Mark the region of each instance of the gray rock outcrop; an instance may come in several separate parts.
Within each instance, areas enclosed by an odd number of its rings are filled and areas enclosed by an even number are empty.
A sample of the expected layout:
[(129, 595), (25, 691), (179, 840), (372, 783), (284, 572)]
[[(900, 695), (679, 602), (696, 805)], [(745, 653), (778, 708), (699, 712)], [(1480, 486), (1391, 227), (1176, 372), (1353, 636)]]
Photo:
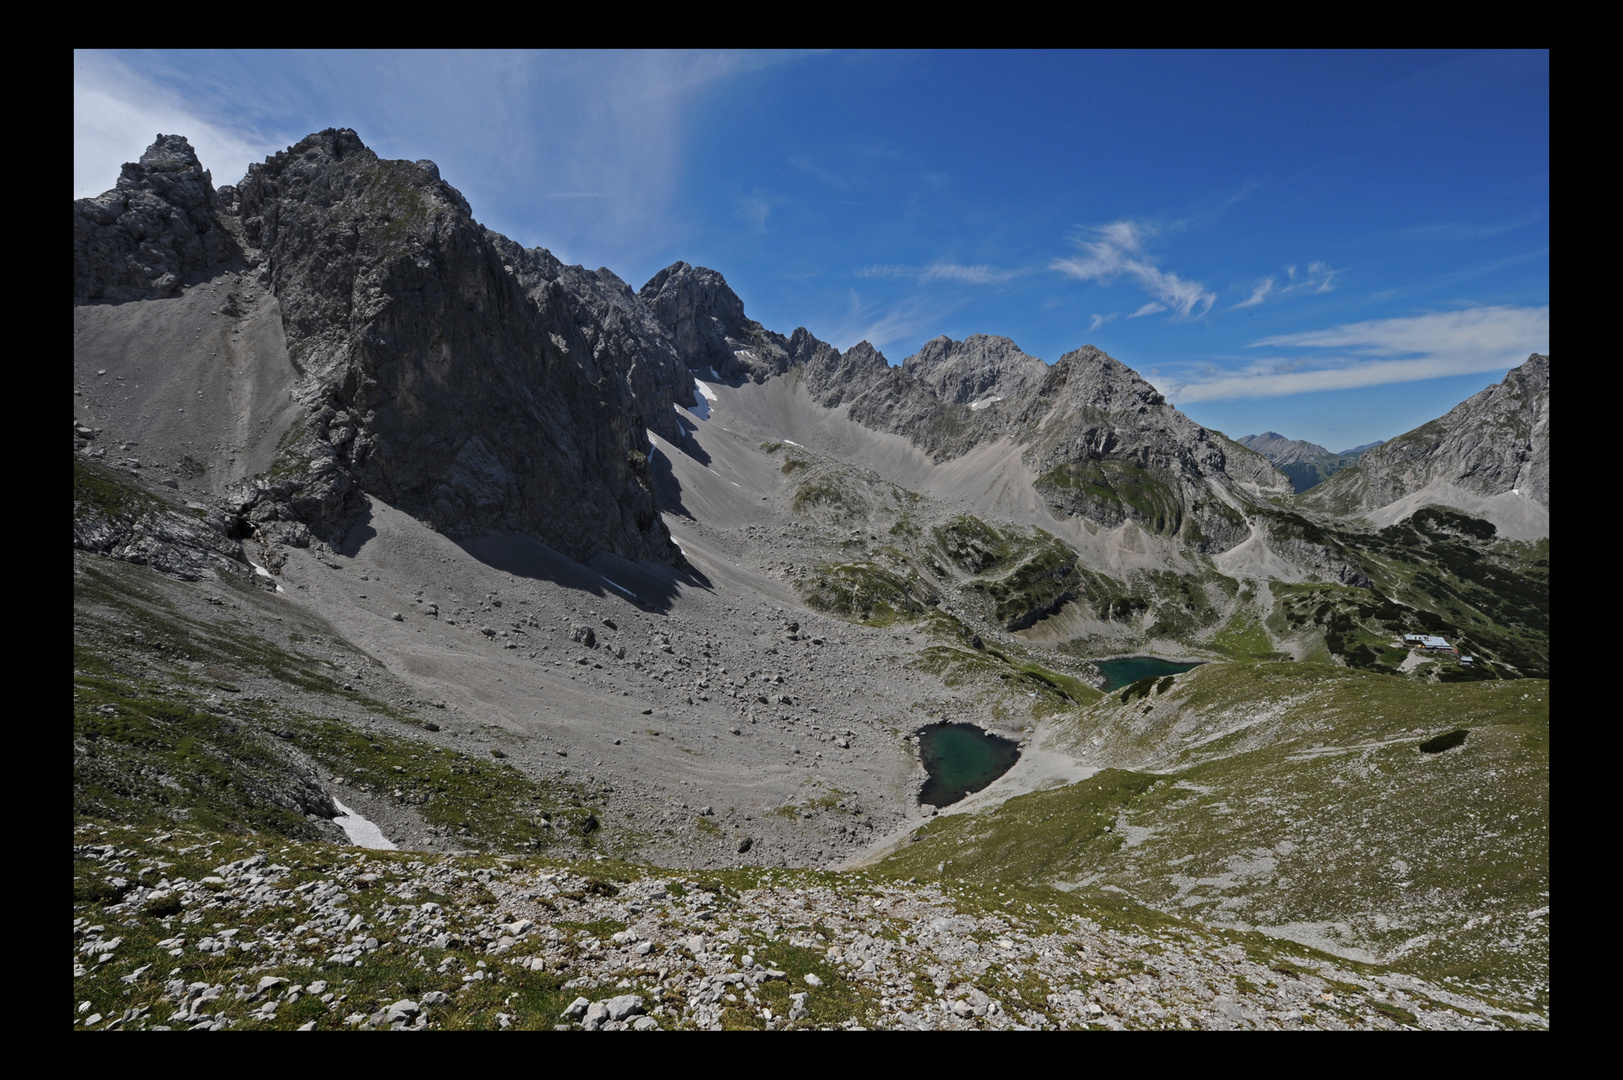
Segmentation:
[(1499, 382), (1472, 396), (1441, 417), (1362, 454), (1356, 467), (1342, 472), (1307, 497), (1309, 506), (1343, 512), (1376, 509), (1433, 487), (1489, 498), (1515, 492), (1549, 510), (1549, 356), (1535, 353)]
[(331, 128), (251, 167), (241, 183), (216, 195), (183, 138), (164, 137), (105, 196), (76, 204), (76, 295), (126, 301), (167, 295), (182, 277), (237, 247), (278, 301), (304, 414), (285, 438), (270, 471), (233, 489), (230, 508), (273, 543), (339, 542), (365, 505), (365, 491), (454, 535), (522, 531), (577, 559), (607, 550), (626, 557), (682, 561), (659, 517), (649, 470), (647, 428), (679, 438), (673, 403), (692, 403), (691, 382), (657, 324), (612, 273), (564, 266), (541, 248), (527, 251), (477, 224), (463, 195), (442, 180), (432, 162), (382, 161), (351, 130)]
[(903, 361), (903, 369), (932, 390), (944, 404), (992, 406), (991, 399), (1017, 396), (1041, 382), (1048, 368), (1043, 361), (1025, 354), (1010, 338), (977, 334), (957, 343), (944, 335), (927, 342), (919, 352)]
[(939, 336), (895, 367), (866, 340), (842, 352), (801, 328), (786, 338), (747, 318), (741, 300), (715, 271), (678, 263), (654, 276), (639, 292), (691, 370), (727, 379), (760, 381), (790, 371), (815, 402), (873, 430), (903, 435), (938, 461), (959, 457), (979, 445), (1005, 439), (1024, 445), (1042, 492), (1057, 513), (1083, 516), (1109, 526), (1132, 518), (1156, 532), (1179, 536), (1201, 550), (1222, 551), (1250, 535), (1244, 513), (1231, 506), (1290, 493), (1290, 482), (1263, 457), (1187, 419), (1137, 374), (1095, 348), (1078, 349), (1051, 367), (1002, 336), (974, 335), (961, 342)]
[(1022, 411), (1021, 422), (1031, 434), (1028, 458), (1038, 475), (1037, 485), (1056, 509), (1108, 523), (1132, 519), (1157, 532), (1175, 535), (1203, 551), (1223, 551), (1250, 535), (1244, 513), (1233, 505), (1290, 493), (1289, 481), (1263, 457), (1190, 420), (1133, 371), (1095, 347), (1088, 346), (1065, 355), (1049, 371)]
[(682, 359), (695, 374), (706, 375), (712, 371), (722, 380), (759, 382), (787, 370), (792, 361), (788, 340), (746, 317), (742, 301), (717, 271), (678, 262), (654, 275), (638, 292), (638, 298), (664, 331)]
[(137, 163), (126, 163), (114, 188), (94, 198), (74, 201), (74, 293), (75, 303), (163, 298), (174, 295), (193, 277), (241, 255), (237, 244), (219, 219), (221, 204), (210, 173), (203, 168), (185, 136), (159, 134)]
[(76, 458), (74, 464), (74, 549), (107, 556), (151, 569), (188, 582), (228, 575), (245, 579), (253, 574), (239, 541), (232, 536), (234, 523), (220, 512), (188, 512), (148, 492), (143, 486), (120, 476), (117, 472)]
[(790, 375), (816, 402), (874, 430), (902, 435), (940, 462), (1001, 439), (1020, 445), (1052, 510), (1110, 525), (1130, 520), (1214, 552), (1247, 536), (1244, 506), (1288, 490), (1287, 481), (1263, 458), (1192, 422), (1127, 367), (1089, 346), (1049, 366), (1003, 337), (937, 338), (896, 367), (867, 341), (842, 352), (801, 328), (785, 338), (746, 316), (742, 301), (718, 272), (680, 262), (660, 272), (636, 293), (610, 271), (566, 266), (542, 248), (525, 249), (477, 224), (463, 195), (442, 180), (432, 162), (382, 161), (348, 129), (331, 129), (251, 167), (240, 185), (215, 191), (184, 138), (162, 137), (106, 196), (76, 204), (76, 296), (114, 300), (152, 298), (229, 257), (258, 272), (277, 300), (304, 415), (285, 436), (272, 469), (232, 489), (229, 508), (272, 546), (341, 541), (371, 493), (453, 535), (521, 531), (579, 559), (601, 552), (681, 562), (659, 516), (649, 464), (648, 430), (678, 444), (684, 437), (675, 406), (695, 406), (693, 375), (743, 382)]

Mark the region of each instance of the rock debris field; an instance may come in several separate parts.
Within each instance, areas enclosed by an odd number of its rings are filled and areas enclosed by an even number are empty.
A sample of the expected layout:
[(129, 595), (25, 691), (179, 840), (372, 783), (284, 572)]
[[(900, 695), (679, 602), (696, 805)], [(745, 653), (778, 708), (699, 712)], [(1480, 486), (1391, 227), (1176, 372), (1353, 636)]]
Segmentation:
[(75, 1028), (92, 1030), (353, 1029), (417, 1030), (467, 1028), (588, 1030), (849, 1029), (1478, 1029), (1543, 1025), (1539, 1018), (1495, 1014), (1481, 1003), (1403, 976), (1362, 973), (1305, 951), (1284, 955), (1268, 939), (1177, 924), (1144, 909), (1070, 903), (1056, 894), (790, 870), (729, 871), (710, 876), (609, 863), (564, 865), (488, 856), (356, 851), (303, 843), (240, 848), (206, 834), (84, 826), (75, 831), (76, 892), (103, 897), (103, 905), (74, 920)]

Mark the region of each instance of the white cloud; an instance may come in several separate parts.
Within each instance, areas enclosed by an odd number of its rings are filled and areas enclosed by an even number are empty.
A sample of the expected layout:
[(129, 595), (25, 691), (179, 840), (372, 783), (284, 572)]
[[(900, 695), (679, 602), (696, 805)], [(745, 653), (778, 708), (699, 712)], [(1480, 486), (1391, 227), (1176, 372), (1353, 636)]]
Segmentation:
[(1091, 323), (1089, 329), (1090, 333), (1116, 318), (1118, 313), (1112, 313), (1109, 315), (1092, 314), (1091, 319)]
[(1298, 278), (1295, 267), (1289, 267), (1290, 284), (1282, 291), (1287, 292), (1310, 287), (1316, 295), (1332, 291), (1335, 278), (1339, 272), (1322, 261), (1309, 262), (1306, 274)]
[(116, 59), (101, 53), (85, 52), (74, 54), (74, 198), (92, 197), (114, 187), (124, 163), (137, 160), (159, 133), (186, 135), (205, 168), (212, 171), (216, 187), (237, 182), (246, 172), (248, 165), (287, 145), (286, 141), (252, 129), (213, 122), (199, 114), (184, 97), (139, 76)]
[(1252, 286), (1252, 293), (1247, 299), (1236, 304), (1233, 308), (1244, 308), (1259, 305), (1267, 298), (1278, 297), (1302, 290), (1311, 290), (1315, 295), (1333, 291), (1335, 279), (1342, 272), (1323, 261), (1314, 261), (1307, 264), (1305, 273), (1296, 266), (1286, 267), (1284, 284), (1280, 285), (1277, 276), (1271, 275)]
[(1003, 283), (1017, 276), (1017, 271), (1002, 271), (988, 265), (966, 265), (948, 262), (940, 262), (925, 266), (891, 265), (874, 265), (856, 271), (857, 277), (878, 277), (915, 280), (921, 283), (944, 281), (982, 285)]
[(984, 264), (969, 266), (953, 263), (937, 263), (925, 268), (922, 281), (945, 280), (971, 284), (995, 284), (1010, 280), (1016, 275), (1010, 271), (1001, 271)]
[(863, 299), (853, 290), (849, 297), (849, 307), (828, 334), (817, 331), (818, 335), (843, 351), (864, 340), (882, 350), (896, 343), (922, 339), (939, 332), (941, 325), (951, 312), (962, 306), (963, 301), (945, 301), (926, 295), (892, 305), (883, 306)]
[(1255, 286), (1252, 295), (1246, 300), (1233, 306), (1240, 308), (1258, 305), (1273, 291), (1275, 284), (1275, 278), (1270, 276)]
[(1549, 307), (1493, 306), (1347, 324), (1318, 331), (1272, 336), (1253, 343), (1254, 348), (1326, 350), (1258, 360), (1235, 372), (1204, 372), (1192, 379), (1169, 383), (1168, 396), (1180, 403), (1283, 395), (1397, 383), (1504, 370), (1521, 364), (1532, 352), (1549, 352)]
[(1152, 301), (1145, 304), (1135, 311), (1128, 315), (1128, 318), (1137, 318), (1167, 310), (1167, 305), (1157, 301)]
[[(1187, 281), (1175, 274), (1161, 270), (1143, 251), (1143, 242), (1148, 231), (1133, 221), (1120, 221), (1095, 230), (1093, 240), (1079, 238), (1074, 242), (1083, 254), (1079, 257), (1052, 260), (1050, 268), (1082, 281), (1097, 281), (1104, 285), (1124, 274), (1132, 278), (1179, 320), (1205, 314), (1215, 302), (1216, 295), (1199, 282)], [(1147, 313), (1143, 308), (1138, 314)]]

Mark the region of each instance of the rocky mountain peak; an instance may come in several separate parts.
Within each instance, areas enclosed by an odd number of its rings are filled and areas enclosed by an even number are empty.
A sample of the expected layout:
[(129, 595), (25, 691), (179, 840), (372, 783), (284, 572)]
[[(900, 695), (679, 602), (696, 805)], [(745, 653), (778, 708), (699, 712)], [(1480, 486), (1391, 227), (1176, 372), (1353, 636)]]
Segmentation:
[(159, 134), (137, 162), (125, 163), (114, 188), (94, 198), (74, 201), (74, 302), (168, 298), (176, 294), (186, 282), (215, 266), (239, 256), (241, 251), (218, 219), (219, 200), (209, 172), (203, 168), (185, 136)]
[(1141, 411), (1165, 404), (1165, 398), (1133, 370), (1090, 344), (1065, 354), (1047, 373), (1039, 392), (1040, 396), (1061, 398), (1067, 405), (1110, 412)]
[(724, 378), (763, 378), (782, 367), (768, 362), (751, 363), (762, 358), (755, 354), (740, 356), (738, 351), (758, 342), (763, 328), (745, 316), (743, 303), (718, 271), (678, 262), (654, 275), (637, 294), (670, 338), (685, 363), (697, 373), (712, 369)]
[(944, 335), (927, 342), (917, 353), (903, 361), (903, 369), (931, 388), (946, 404), (968, 404), (991, 397), (1006, 398), (1015, 396), (1041, 380), (1048, 368), (1040, 359), (1026, 355), (1010, 338), (977, 334), (957, 343)]
[(187, 138), (181, 135), (166, 135), (159, 133), (155, 140), (143, 153), (138, 163), (125, 163), (118, 186), (131, 186), (149, 182), (152, 173), (167, 174), (193, 172), (211, 185), (211, 175), (204, 170)]
[[(542, 249), (528, 251), (477, 224), (466, 201), (431, 162), (381, 160), (351, 129), (327, 129), (251, 166), (241, 183), (216, 195), (185, 139), (164, 136), (110, 193), (75, 204), (76, 300), (130, 301), (174, 296), (190, 274), (255, 271), (258, 281), (235, 283), (244, 293), (269, 285), (268, 307), (245, 315), (278, 320), (300, 415), (277, 446), (271, 471), (231, 489), (228, 509), (267, 543), (303, 546), (315, 539), (338, 545), (373, 497), (456, 536), (520, 531), (578, 559), (602, 552), (680, 563), (655, 501), (647, 429), (679, 439), (673, 404), (692, 404), (692, 383), (662, 330), (617, 276), (564, 266)], [(235, 319), (238, 311), (229, 304), (209, 317)], [(215, 266), (232, 251), (239, 261)]]
[[(1539, 395), (1547, 395), (1549, 388), (1549, 367), (1550, 359), (1548, 354), (1531, 354), (1526, 362), (1510, 371), (1500, 386), (1506, 391), (1512, 391), (1535, 398)], [(1547, 407), (1547, 401), (1532, 401), (1534, 408)], [(1490, 394), (1497, 388), (1491, 387), (1483, 393)]]
[(1375, 509), (1437, 485), (1488, 499), (1511, 492), (1549, 509), (1549, 356), (1533, 353), (1528, 360), (1508, 373), (1503, 381), (1485, 388), (1439, 418), (1361, 454), (1356, 471), (1348, 470), (1333, 491), (1327, 484), (1324, 497), (1349, 508)]
[(1396, 520), (1430, 503), (1440, 503), (1486, 517), (1505, 535), (1524, 539), (1548, 535), (1550, 473), (1549, 450), (1549, 356), (1535, 353), (1498, 383), (1487, 387), (1437, 419), (1364, 451), (1354, 467), (1346, 469), (1304, 497), (1307, 506), (1337, 514), (1375, 511), (1378, 521)]

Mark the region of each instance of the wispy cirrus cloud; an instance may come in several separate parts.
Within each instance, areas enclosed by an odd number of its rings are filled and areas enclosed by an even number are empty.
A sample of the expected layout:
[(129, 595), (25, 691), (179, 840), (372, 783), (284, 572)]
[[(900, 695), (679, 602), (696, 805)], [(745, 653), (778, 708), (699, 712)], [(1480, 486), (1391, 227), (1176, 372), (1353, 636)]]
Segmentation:
[(944, 281), (978, 285), (999, 284), (1018, 276), (1018, 271), (1000, 270), (988, 265), (966, 265), (949, 262), (940, 262), (924, 266), (894, 265), (875, 265), (856, 270), (857, 277), (905, 279), (926, 283)]
[(1167, 378), (1156, 385), (1178, 403), (1284, 395), (1414, 381), (1508, 369), (1522, 363), (1532, 352), (1549, 352), (1549, 308), (1500, 305), (1346, 324), (1317, 331), (1271, 336), (1252, 343), (1252, 348), (1293, 350), (1293, 354), (1254, 359), (1238, 370), (1207, 369), (1182, 378)]
[(849, 296), (849, 307), (829, 334), (822, 336), (837, 348), (844, 351), (865, 340), (880, 350), (896, 342), (916, 338), (939, 326), (947, 313), (956, 305), (943, 305), (919, 299), (892, 305), (883, 305), (863, 300), (854, 290)]
[[(1176, 319), (1186, 319), (1207, 313), (1215, 303), (1216, 295), (1199, 282), (1185, 280), (1174, 273), (1161, 270), (1144, 250), (1144, 240), (1151, 231), (1133, 221), (1121, 221), (1091, 231), (1091, 237), (1079, 237), (1073, 242), (1082, 254), (1069, 258), (1056, 258), (1049, 267), (1078, 280), (1108, 284), (1124, 275), (1133, 279), (1163, 307), (1155, 310), (1172, 310)], [(1134, 315), (1148, 314), (1148, 304)]]
[(1091, 322), (1089, 328), (1090, 333), (1116, 318), (1118, 313), (1112, 313), (1108, 315), (1101, 315), (1096, 313), (1091, 315)]
[(1258, 306), (1270, 297), (1277, 297), (1304, 290), (1319, 294), (1333, 291), (1336, 277), (1342, 272), (1321, 261), (1307, 263), (1305, 271), (1296, 266), (1287, 266), (1283, 283), (1275, 276), (1269, 276), (1251, 286), (1251, 295), (1245, 300), (1233, 305), (1234, 309)]
[(1253, 292), (1249, 298), (1235, 305), (1236, 309), (1260, 305), (1268, 295), (1274, 291), (1276, 279), (1271, 276), (1264, 279), (1253, 287)]

